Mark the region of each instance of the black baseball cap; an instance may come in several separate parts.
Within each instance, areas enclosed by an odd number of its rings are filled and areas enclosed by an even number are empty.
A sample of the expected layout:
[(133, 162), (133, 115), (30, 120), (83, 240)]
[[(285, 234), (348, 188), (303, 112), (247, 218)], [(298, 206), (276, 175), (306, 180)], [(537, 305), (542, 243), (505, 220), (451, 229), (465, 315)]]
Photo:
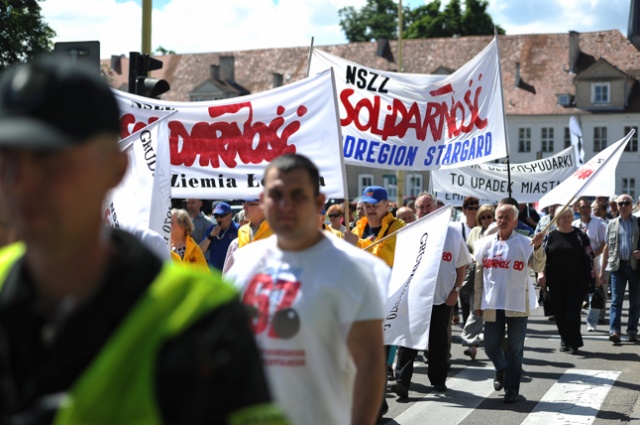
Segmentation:
[(77, 146), (102, 133), (120, 134), (118, 106), (109, 86), (96, 69), (77, 61), (58, 55), (46, 55), (28, 63), (15, 66), (4, 72), (0, 78), (0, 147), (51, 150), (60, 150)]

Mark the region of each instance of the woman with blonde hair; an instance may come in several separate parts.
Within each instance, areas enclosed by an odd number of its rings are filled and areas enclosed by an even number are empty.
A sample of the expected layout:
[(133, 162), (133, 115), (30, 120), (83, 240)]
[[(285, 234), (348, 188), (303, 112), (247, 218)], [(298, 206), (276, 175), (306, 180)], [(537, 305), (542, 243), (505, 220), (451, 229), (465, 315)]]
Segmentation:
[(187, 266), (205, 271), (209, 271), (207, 262), (197, 242), (190, 236), (195, 227), (187, 211), (183, 209), (174, 209), (171, 210), (171, 256), (173, 261), (178, 264), (188, 265)]
[(327, 210), (326, 214), (329, 218), (331, 227), (335, 230), (337, 230), (344, 233), (346, 229), (343, 224), (344, 214), (344, 210), (342, 206), (338, 204), (332, 204)]

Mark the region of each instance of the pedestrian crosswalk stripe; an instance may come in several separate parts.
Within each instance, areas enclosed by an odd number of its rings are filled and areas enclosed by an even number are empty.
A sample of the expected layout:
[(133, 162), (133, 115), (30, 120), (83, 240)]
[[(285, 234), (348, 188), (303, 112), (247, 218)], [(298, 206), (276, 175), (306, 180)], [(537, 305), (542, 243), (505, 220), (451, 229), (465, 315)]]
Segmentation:
[[(493, 367), (490, 363), (483, 367), (467, 367), (445, 382), (449, 390), (445, 393), (428, 393), (411, 407), (386, 424), (407, 425), (413, 424), (436, 423), (440, 425), (453, 425), (459, 423), (473, 411), (487, 397), (493, 392), (492, 382), (494, 371)], [(414, 397), (413, 392), (409, 396)], [(428, 420), (424, 416), (428, 416)]]
[(588, 425), (593, 422), (609, 390), (620, 374), (620, 371), (610, 371), (573, 369), (564, 373), (558, 380), (547, 392), (521, 425), (547, 425), (551, 424)]

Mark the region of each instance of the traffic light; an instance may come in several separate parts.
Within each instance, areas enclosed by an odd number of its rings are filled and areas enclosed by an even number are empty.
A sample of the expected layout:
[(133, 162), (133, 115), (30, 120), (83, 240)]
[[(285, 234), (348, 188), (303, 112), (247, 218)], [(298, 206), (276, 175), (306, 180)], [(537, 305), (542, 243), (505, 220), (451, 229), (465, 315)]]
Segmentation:
[(137, 52), (130, 52), (129, 75), (129, 92), (147, 97), (156, 98), (160, 95), (170, 90), (170, 85), (166, 80), (148, 77), (148, 73), (153, 70), (161, 69), (164, 64), (160, 61), (145, 54), (141, 54)]

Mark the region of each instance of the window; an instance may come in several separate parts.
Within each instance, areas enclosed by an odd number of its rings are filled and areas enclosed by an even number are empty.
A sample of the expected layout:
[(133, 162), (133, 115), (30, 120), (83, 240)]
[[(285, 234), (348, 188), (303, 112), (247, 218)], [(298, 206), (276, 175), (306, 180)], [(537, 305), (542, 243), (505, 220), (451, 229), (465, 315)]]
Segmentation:
[(543, 127), (541, 130), (541, 152), (554, 152), (554, 127)]
[(629, 195), (632, 199), (636, 199), (635, 196), (635, 178), (623, 178), (622, 181), (622, 193), (625, 193)]
[(405, 196), (416, 196), (422, 192), (423, 186), (423, 177), (421, 174), (413, 173), (411, 174), (407, 174), (405, 178), (405, 182), (406, 188)]
[(392, 201), (396, 200), (397, 196), (397, 178), (395, 174), (384, 174), (383, 177), (383, 186), (387, 191), (388, 200)]
[(593, 134), (594, 152), (599, 152), (603, 150), (607, 147), (607, 127), (599, 126), (593, 127)]
[(638, 127), (636, 126), (625, 126), (624, 129), (624, 133), (625, 137), (633, 128), (635, 132), (625, 147), (624, 151), (627, 152), (638, 152)]
[(592, 83), (592, 104), (608, 104), (610, 101), (609, 97), (610, 89), (610, 83)]
[(521, 127), (518, 131), (518, 152), (531, 152), (531, 128)]
[(571, 136), (570, 129), (569, 127), (565, 127), (564, 130), (564, 147), (565, 149), (571, 146), (572, 145), (571, 140)]
[(358, 177), (358, 197), (362, 196), (364, 189), (374, 184), (374, 179), (372, 174), (359, 174)]

